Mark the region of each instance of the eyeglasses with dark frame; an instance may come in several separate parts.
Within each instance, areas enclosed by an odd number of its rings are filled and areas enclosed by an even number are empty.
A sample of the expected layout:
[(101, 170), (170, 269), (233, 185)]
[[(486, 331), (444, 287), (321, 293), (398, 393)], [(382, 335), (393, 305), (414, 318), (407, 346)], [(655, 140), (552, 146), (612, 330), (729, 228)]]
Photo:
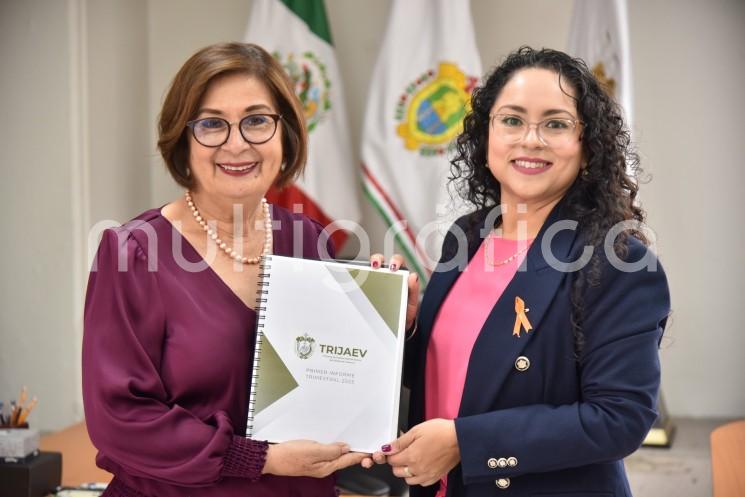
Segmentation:
[(490, 117), (491, 128), (499, 139), (508, 144), (515, 144), (525, 139), (531, 128), (535, 125), (537, 137), (545, 146), (562, 146), (579, 137), (575, 131), (584, 123), (576, 119), (564, 117), (551, 117), (538, 122), (527, 122), (521, 117), (516, 115), (496, 113)]
[(236, 123), (243, 140), (250, 144), (257, 145), (265, 143), (272, 139), (276, 132), (278, 121), (283, 117), (278, 114), (252, 114), (242, 118), (240, 121), (231, 123), (220, 117), (210, 117), (187, 121), (186, 126), (190, 128), (196, 141), (206, 147), (216, 148), (225, 144), (229, 139), (232, 126)]

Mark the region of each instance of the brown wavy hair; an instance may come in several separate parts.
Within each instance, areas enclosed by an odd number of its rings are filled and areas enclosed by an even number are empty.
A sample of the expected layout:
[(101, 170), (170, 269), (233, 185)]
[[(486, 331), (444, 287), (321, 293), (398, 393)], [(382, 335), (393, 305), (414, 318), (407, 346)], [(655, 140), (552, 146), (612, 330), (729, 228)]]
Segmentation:
[[(595, 248), (590, 264), (578, 274), (572, 284), (572, 326), (575, 339), (575, 350), (579, 358), (583, 347), (582, 319), (583, 313), (582, 296), (587, 285), (596, 286), (599, 282), (601, 271), (600, 248), (609, 229), (621, 221), (644, 221), (645, 213), (635, 202), (638, 192), (638, 186), (633, 177), (640, 174), (639, 158), (632, 146), (629, 133), (620, 107), (583, 61), (556, 50), (546, 49), (537, 50), (524, 46), (508, 55), (501, 64), (491, 71), (473, 92), (470, 113), (465, 117), (463, 131), (456, 141), (454, 157), (451, 162), (451, 178), (461, 196), (476, 208), (471, 222), (477, 223), (478, 213), (500, 204), (500, 185), (486, 165), (491, 109), (504, 86), (517, 71), (528, 68), (539, 68), (551, 70), (559, 75), (559, 84), (570, 86), (575, 95), (563, 91), (575, 100), (580, 120), (584, 123), (581, 136), (582, 150), (586, 163), (586, 172), (579, 174), (562, 201), (564, 215), (579, 222), (578, 230), (585, 243)], [(627, 237), (631, 234), (648, 246), (648, 241), (640, 230), (631, 229), (621, 233), (614, 242), (614, 249), (620, 258), (627, 256)], [(495, 228), (502, 222), (498, 217)]]
[(295, 179), (303, 172), (307, 156), (307, 133), (302, 106), (295, 94), (293, 86), (281, 65), (265, 50), (258, 45), (247, 43), (220, 43), (205, 47), (194, 54), (185, 62), (172, 81), (160, 114), (158, 147), (170, 173), (178, 184), (189, 189), (194, 188), (194, 179), (189, 170), (189, 143), (186, 123), (195, 118), (204, 95), (214, 78), (228, 74), (242, 73), (256, 78), (265, 84), (275, 101), (282, 116), (280, 122), (283, 126), (282, 141), (284, 165), (273, 185), (281, 188)]

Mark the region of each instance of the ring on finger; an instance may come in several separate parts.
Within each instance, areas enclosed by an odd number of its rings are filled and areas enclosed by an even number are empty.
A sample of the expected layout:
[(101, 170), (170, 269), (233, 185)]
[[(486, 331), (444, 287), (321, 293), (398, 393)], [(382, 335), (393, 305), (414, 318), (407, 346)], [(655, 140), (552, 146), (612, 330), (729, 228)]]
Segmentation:
[(414, 476), (411, 472), (409, 468), (409, 466), (405, 466), (403, 470), (405, 475), (407, 478), (411, 478)]

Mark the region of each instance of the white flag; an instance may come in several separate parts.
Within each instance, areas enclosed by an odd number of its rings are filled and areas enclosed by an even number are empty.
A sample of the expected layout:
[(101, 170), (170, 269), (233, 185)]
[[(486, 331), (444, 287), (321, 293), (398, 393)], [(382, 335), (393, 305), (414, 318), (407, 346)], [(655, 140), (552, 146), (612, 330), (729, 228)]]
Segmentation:
[[(295, 184), (279, 192), (270, 192), (267, 200), (292, 210), (298, 204), (302, 204), (302, 212), (325, 225), (341, 219), (359, 222), (360, 212), (357, 194), (358, 188), (358, 173), (352, 151), (341, 81), (323, 0), (254, 0), (245, 40), (261, 46), (274, 55), (282, 64), (295, 84), (295, 90), (303, 105), (309, 134), (308, 162), (304, 176)], [(332, 238), (338, 250), (347, 237), (343, 231), (336, 231)]]
[(631, 128), (632, 120), (632, 81), (628, 21), (628, 13), (626, 0), (575, 0), (570, 30), (568, 53), (584, 60), (600, 82), (604, 84), (619, 104), (623, 107), (627, 123)]
[(470, 95), (481, 74), (481, 63), (476, 44), (469, 2), (460, 0), (393, 0), (383, 44), (374, 69), (368, 99), (363, 129), (362, 155), (364, 192), (389, 226), (395, 227), (396, 238), (407, 259), (410, 269), (417, 271), (425, 283), (439, 256), (443, 232), (453, 217), (453, 206), (446, 187), (450, 167), (448, 157), (449, 148), (462, 129), (462, 121), (470, 105)]

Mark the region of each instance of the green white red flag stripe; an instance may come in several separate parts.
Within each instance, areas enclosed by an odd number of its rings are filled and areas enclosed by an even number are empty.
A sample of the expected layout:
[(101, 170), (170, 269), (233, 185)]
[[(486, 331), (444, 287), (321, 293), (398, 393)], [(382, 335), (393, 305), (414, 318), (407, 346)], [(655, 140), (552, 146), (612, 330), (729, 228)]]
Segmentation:
[(405, 218), (397, 209), (394, 203), (369, 172), (366, 166), (363, 163), (363, 190), (371, 204), (373, 205), (389, 227), (396, 225), (400, 225), (400, 230), (395, 234), (395, 239), (404, 253), (409, 269), (416, 271), (424, 279), (428, 278), (429, 272), (419, 262), (426, 256), (422, 249), (417, 243), (416, 236), (406, 222)]

